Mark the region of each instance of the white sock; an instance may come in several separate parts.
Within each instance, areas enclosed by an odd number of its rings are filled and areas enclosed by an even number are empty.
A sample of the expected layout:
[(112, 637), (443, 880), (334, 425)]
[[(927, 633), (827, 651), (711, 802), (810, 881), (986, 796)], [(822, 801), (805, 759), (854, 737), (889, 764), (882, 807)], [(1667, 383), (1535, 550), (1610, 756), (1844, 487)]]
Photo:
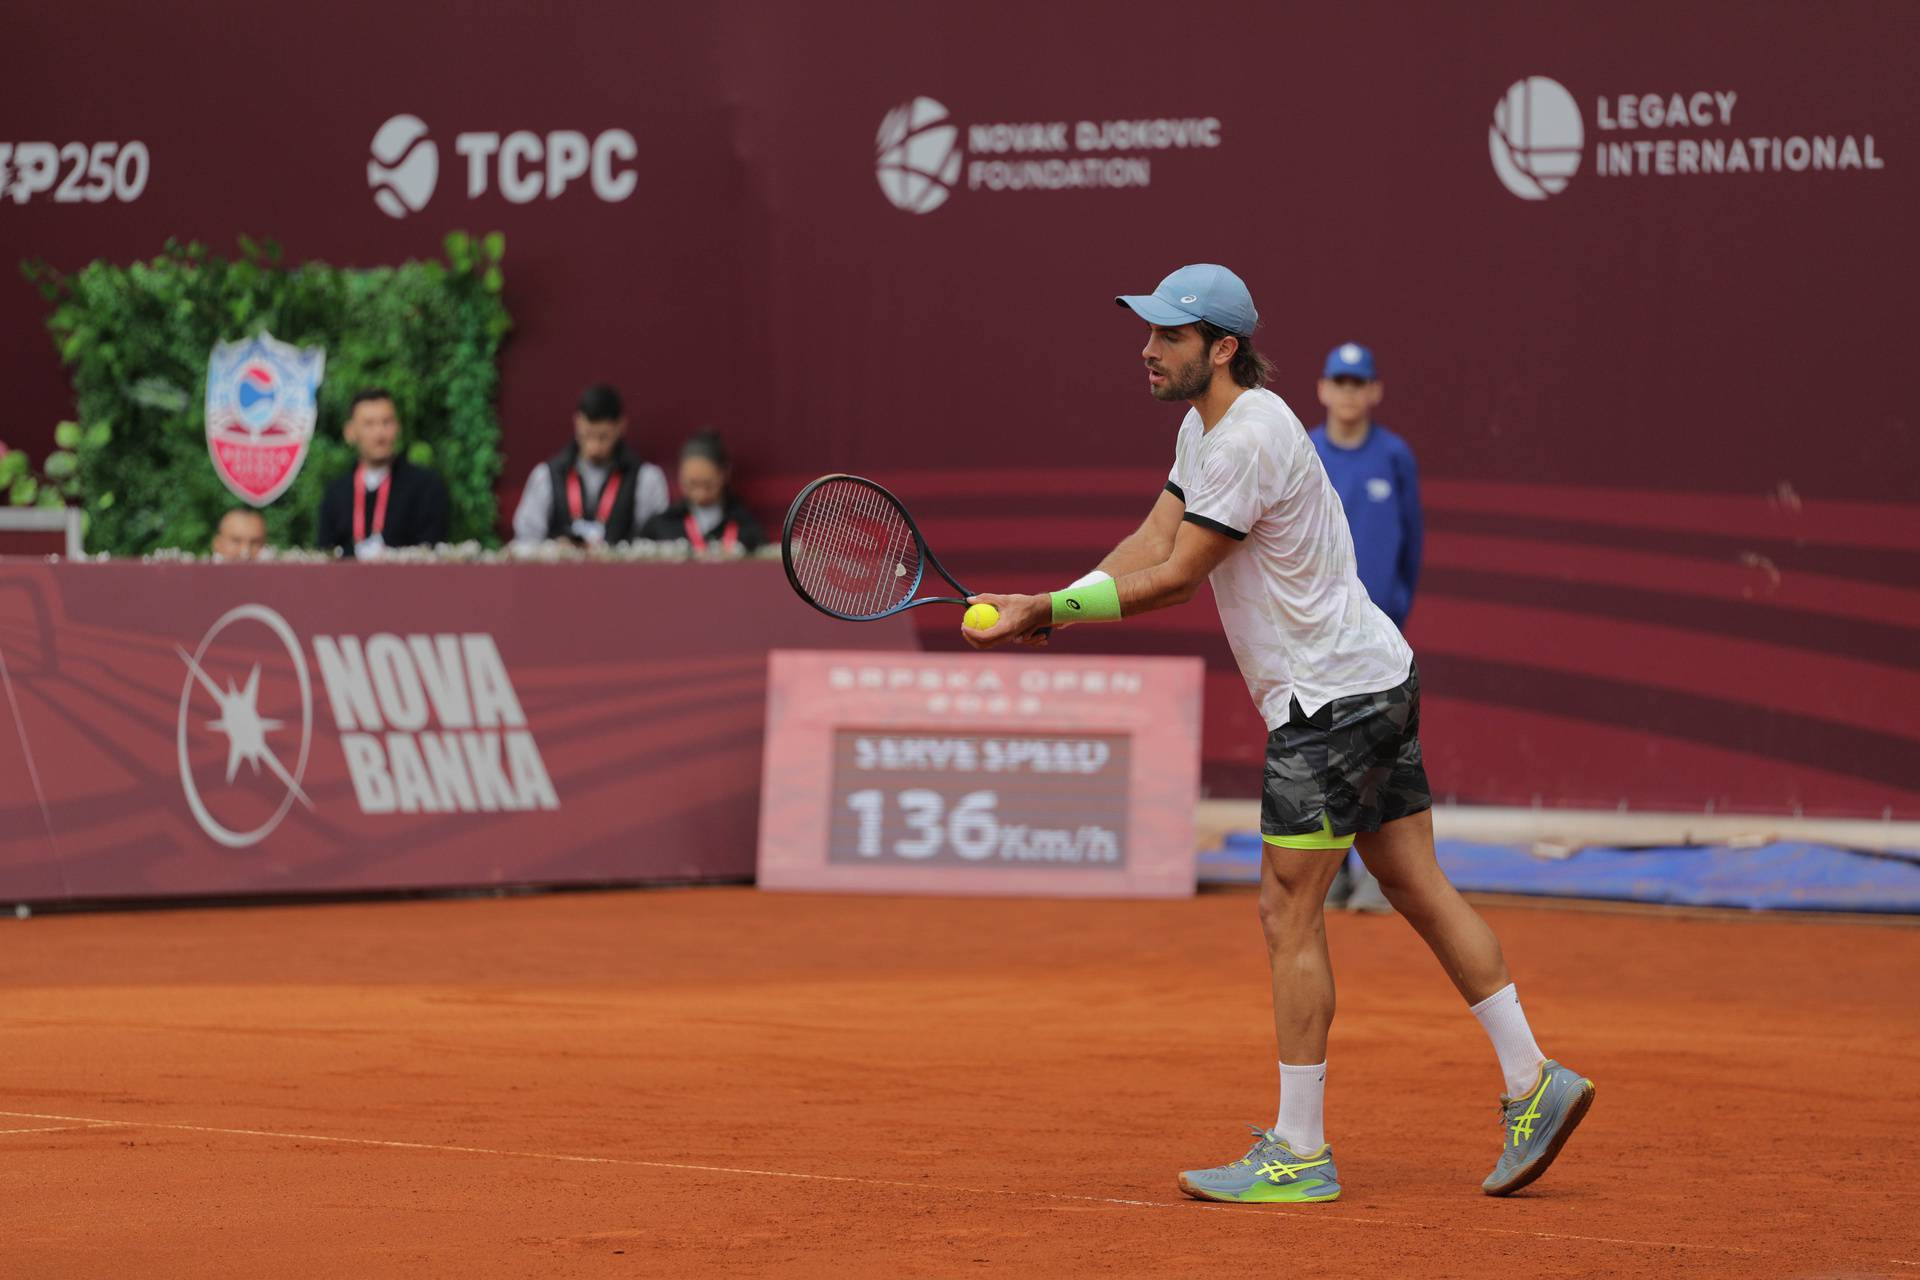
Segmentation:
[(1533, 1087), (1545, 1058), (1537, 1046), (1518, 998), (1515, 985), (1510, 984), (1470, 1008), (1489, 1037), (1498, 1057), (1508, 1097), (1521, 1097)]
[(1291, 1065), (1280, 1062), (1281, 1085), (1278, 1117), (1273, 1131), (1298, 1155), (1316, 1154), (1325, 1144), (1323, 1110), (1326, 1063), (1311, 1065)]

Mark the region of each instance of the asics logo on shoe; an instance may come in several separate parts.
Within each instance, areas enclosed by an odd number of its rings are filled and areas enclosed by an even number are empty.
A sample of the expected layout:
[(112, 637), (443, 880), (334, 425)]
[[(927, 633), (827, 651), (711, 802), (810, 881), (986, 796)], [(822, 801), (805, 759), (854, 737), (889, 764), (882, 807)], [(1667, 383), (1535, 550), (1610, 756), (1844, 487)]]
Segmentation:
[(1271, 1160), (1261, 1165), (1257, 1172), (1261, 1175), (1267, 1177), (1270, 1182), (1279, 1183), (1282, 1177), (1296, 1178), (1300, 1171), (1325, 1165), (1329, 1162), (1325, 1158), (1296, 1164), (1289, 1164), (1275, 1160)]
[(1533, 1122), (1539, 1118), (1539, 1108), (1549, 1080), (1543, 1079), (1541, 1086), (1529, 1101), (1528, 1109), (1517, 1118), (1511, 1127), (1513, 1145), (1517, 1146), (1533, 1136)]

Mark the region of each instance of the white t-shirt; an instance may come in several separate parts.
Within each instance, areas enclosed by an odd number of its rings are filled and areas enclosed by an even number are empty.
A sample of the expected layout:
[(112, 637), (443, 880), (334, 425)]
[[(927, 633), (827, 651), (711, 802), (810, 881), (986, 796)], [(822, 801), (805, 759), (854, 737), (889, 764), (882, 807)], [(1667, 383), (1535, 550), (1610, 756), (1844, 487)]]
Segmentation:
[(1209, 575), (1224, 629), (1254, 700), (1271, 731), (1289, 720), (1291, 697), (1310, 715), (1335, 698), (1392, 689), (1409, 676), (1413, 653), (1393, 623), (1370, 600), (1357, 574), (1355, 554), (1344, 510), (1304, 427), (1280, 397), (1264, 389), (1244, 391), (1210, 431), (1204, 431), (1198, 410), (1190, 410), (1180, 428), (1168, 487), (1186, 503), (1186, 519), (1245, 542)]

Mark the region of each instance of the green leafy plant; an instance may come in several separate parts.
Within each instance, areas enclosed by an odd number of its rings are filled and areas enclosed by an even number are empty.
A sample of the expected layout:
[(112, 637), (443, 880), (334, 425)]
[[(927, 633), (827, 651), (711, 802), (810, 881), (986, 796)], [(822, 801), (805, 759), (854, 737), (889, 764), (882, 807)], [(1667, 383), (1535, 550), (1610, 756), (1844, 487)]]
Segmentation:
[(42, 478), (27, 473), (8, 482), (9, 499), (19, 502), (23, 479), (34, 481), (26, 501), (41, 501), (48, 484), (85, 505), (88, 550), (133, 556), (168, 547), (204, 549), (221, 514), (234, 503), (208, 457), (204, 419), (207, 366), (215, 342), (243, 340), (264, 330), (295, 346), (324, 346), (327, 358), (312, 449), (295, 483), (266, 510), (270, 541), (281, 546), (312, 546), (324, 485), (352, 466), (352, 452), (339, 435), (349, 399), (362, 386), (382, 386), (394, 394), (411, 460), (437, 467), (450, 489), (450, 538), (495, 543), (494, 483), (500, 467), (496, 410), (499, 347), (511, 324), (501, 298), (504, 237), (453, 233), (444, 240), (445, 261), (408, 262), (393, 268), (341, 269), (315, 261), (285, 267), (279, 245), (240, 237), (233, 259), (170, 240), (160, 257), (123, 266), (97, 261), (69, 275), (32, 262), (24, 270), (54, 307), (48, 325), (63, 362), (73, 369), (78, 422), (61, 424)]
[[(61, 422), (55, 429), (56, 449), (47, 455), (37, 475), (24, 452), (7, 450), (0, 445), (0, 498), (11, 507), (61, 508), (72, 504), (79, 494), (78, 461), (75, 451), (88, 436), (75, 422)], [(102, 425), (90, 433), (96, 442), (104, 443), (109, 432)]]

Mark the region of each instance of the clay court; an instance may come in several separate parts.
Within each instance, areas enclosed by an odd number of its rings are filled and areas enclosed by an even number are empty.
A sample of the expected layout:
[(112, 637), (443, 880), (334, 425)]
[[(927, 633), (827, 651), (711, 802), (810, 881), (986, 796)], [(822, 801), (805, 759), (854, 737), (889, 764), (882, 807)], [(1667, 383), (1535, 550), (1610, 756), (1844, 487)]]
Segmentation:
[(1272, 1123), (1272, 1032), (1251, 890), (1216, 890), (1190, 901), (1125, 903), (827, 898), (727, 888), (40, 917), (1, 928), (0, 1197), (8, 1276), (1016, 1276), (1174, 1276), (1288, 1273), (1353, 1276), (1920, 1276), (1914, 1133), (1920, 1132), (1920, 930), (1891, 923), (1489, 904), (1545, 1048), (1597, 1079), (1598, 1103), (1559, 1164), (1533, 1188), (1507, 1201), (1477, 1191), (1497, 1150), (1497, 1073), (1485, 1040), (1412, 932), (1394, 918), (1334, 916), (1329, 927), (1341, 984), (1327, 1116), (1347, 1194), (1333, 1206), (1257, 1208), (1193, 1203), (1175, 1191), (1174, 1172), (1236, 1155), (1248, 1122)]

